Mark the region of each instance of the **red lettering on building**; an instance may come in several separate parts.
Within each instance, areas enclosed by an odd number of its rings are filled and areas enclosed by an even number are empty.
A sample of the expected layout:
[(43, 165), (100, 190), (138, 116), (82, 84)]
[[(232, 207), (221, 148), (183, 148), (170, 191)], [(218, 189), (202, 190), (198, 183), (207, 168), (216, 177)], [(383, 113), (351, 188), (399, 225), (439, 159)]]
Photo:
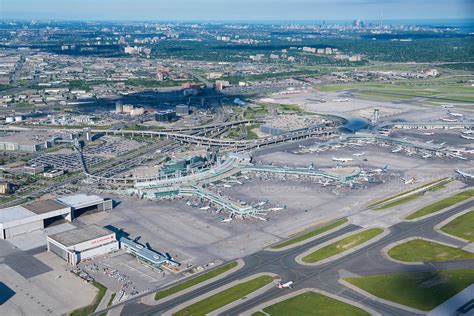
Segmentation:
[(110, 235), (112, 236), (109, 236), (91, 241), (92, 246), (93, 245), (105, 242), (106, 241), (113, 240), (115, 239), (114, 235)]

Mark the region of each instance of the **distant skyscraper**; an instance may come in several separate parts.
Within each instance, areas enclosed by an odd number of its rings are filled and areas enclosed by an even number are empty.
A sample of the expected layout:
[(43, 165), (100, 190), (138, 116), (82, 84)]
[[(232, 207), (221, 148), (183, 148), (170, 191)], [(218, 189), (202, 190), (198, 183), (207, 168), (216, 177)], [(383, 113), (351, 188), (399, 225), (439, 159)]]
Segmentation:
[(118, 100), (115, 103), (116, 108), (115, 112), (118, 113), (122, 113), (123, 111), (123, 105), (122, 101)]

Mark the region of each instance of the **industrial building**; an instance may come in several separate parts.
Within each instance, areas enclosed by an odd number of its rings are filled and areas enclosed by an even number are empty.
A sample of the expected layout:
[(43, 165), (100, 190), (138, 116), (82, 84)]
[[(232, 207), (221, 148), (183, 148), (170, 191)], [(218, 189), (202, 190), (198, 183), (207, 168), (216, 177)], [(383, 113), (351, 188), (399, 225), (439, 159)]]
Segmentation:
[(72, 221), (71, 214), (71, 208), (68, 206), (53, 200), (43, 200), (23, 205), (15, 206), (3, 209), (0, 209), (0, 239), (7, 239), (19, 235), (43, 229), (53, 222), (59, 219), (63, 219), (68, 221)]
[(78, 194), (74, 195), (66, 196), (56, 199), (61, 203), (67, 205), (71, 208), (72, 217), (75, 218), (81, 215), (86, 212), (100, 211), (104, 211), (109, 210), (113, 208), (113, 201), (110, 199), (105, 199), (95, 195)]
[(113, 205), (111, 200), (106, 199), (96, 196), (89, 196), (82, 193), (77, 195), (67, 196), (56, 199), (39, 200), (31, 203), (0, 209), (0, 239), (5, 239), (43, 229), (53, 223), (59, 220), (71, 221), (84, 213), (90, 211), (101, 211), (111, 209)]
[(176, 119), (176, 112), (172, 110), (164, 110), (166, 111), (161, 111), (156, 113), (155, 116), (155, 120), (159, 122), (168, 122), (172, 121)]
[(76, 265), (81, 261), (87, 259), (106, 254), (119, 249), (119, 242), (117, 241), (115, 232), (109, 230), (105, 228), (95, 225), (86, 226), (66, 231), (47, 236), (47, 249), (65, 260), (72, 265)]
[(177, 105), (175, 109), (177, 114), (182, 115), (189, 115), (189, 106), (185, 104), (180, 104), (182, 105)]

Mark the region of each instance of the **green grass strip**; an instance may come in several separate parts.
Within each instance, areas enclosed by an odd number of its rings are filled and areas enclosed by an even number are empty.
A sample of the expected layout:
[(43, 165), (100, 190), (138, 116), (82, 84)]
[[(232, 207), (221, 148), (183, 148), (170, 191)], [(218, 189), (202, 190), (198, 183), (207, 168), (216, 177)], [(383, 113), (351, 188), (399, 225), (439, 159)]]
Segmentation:
[(459, 237), (471, 242), (474, 242), (474, 210), (472, 210), (456, 218), (441, 228), (442, 231), (448, 234)]
[(99, 283), (94, 281), (92, 284), (94, 286), (98, 289), (98, 292), (95, 297), (92, 303), (91, 304), (81, 308), (77, 309), (70, 313), (71, 316), (83, 316), (89, 315), (95, 311), (103, 298), (107, 290), (107, 288), (103, 285)]
[(315, 236), (323, 233), (339, 226), (347, 222), (348, 220), (346, 217), (335, 222), (322, 227), (316, 229), (297, 237), (288, 240), (271, 247), (271, 249), (278, 249), (297, 243), (313, 237)]
[(464, 201), (474, 196), (474, 189), (469, 189), (464, 191), (463, 191), (451, 196), (438, 201), (434, 203), (424, 207), (406, 217), (409, 220), (418, 218), (429, 214), (434, 213), (456, 204)]
[(453, 260), (468, 259), (474, 259), (474, 253), (473, 253), (460, 249), (421, 239), (417, 239), (395, 246), (388, 251), (388, 255), (394, 259), (406, 262), (422, 262), (426, 261), (433, 262), (437, 262)]
[(344, 279), (348, 282), (380, 298), (404, 305), (424, 311), (429, 311), (436, 307), (468, 286), (474, 283), (474, 270), (470, 269), (462, 269), (460, 270), (449, 270), (425, 272), (405, 273), (399, 274), (377, 275)]
[(375, 237), (383, 232), (383, 229), (379, 228), (373, 228), (354, 234), (321, 248), (310, 254), (302, 258), (303, 262), (308, 263), (314, 263), (333, 256), (344, 252), (348, 250), (364, 243)]
[(237, 262), (234, 261), (222, 266), (203, 274), (179, 284), (164, 290), (160, 291), (155, 294), (155, 300), (158, 300), (186, 289), (203, 282), (213, 278), (227, 271), (228, 271), (237, 266)]
[(193, 304), (173, 314), (177, 316), (190, 316), (205, 315), (209, 313), (233, 302), (261, 288), (270, 283), (275, 279), (272, 276), (264, 275), (242, 283), (238, 284)]
[(357, 307), (319, 293), (309, 291), (267, 307), (262, 310), (272, 316), (285, 316), (289, 315), (293, 316), (318, 315), (358, 316), (370, 315), (369, 313)]
[(411, 194), (406, 196), (402, 198), (397, 199), (392, 202), (391, 202), (375, 208), (372, 209), (374, 210), (382, 210), (394, 207), (399, 205), (404, 204), (417, 199), (424, 195), (422, 192), (418, 192), (418, 193)]
[(386, 202), (388, 202), (397, 198), (418, 190), (425, 188), (434, 184), (439, 184), (443, 183), (444, 185), (450, 182), (450, 180), (446, 178), (445, 178), (438, 180), (427, 183), (414, 188), (400, 193), (394, 196), (389, 197), (380, 201), (377, 201), (373, 203), (368, 205), (367, 207), (370, 208), (380, 207), (380, 205)]

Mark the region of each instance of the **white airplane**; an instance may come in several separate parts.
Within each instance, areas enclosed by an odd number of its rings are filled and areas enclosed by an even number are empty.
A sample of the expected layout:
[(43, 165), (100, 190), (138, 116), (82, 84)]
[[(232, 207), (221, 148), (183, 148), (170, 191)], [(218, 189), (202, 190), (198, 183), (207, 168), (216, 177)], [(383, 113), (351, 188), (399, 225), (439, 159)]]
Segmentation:
[(221, 220), (221, 222), (223, 222), (228, 223), (232, 221), (234, 219), (232, 217), (228, 217)]
[(455, 106), (451, 105), (443, 104), (440, 106), (443, 108), (452, 108)]
[(425, 143), (429, 144), (433, 143), (434, 140), (425, 141), (427, 142)]
[(223, 184), (223, 187), (228, 188), (232, 188), (232, 186), (228, 184)]
[(278, 211), (283, 210), (287, 207), (276, 207), (268, 209), (268, 211)]
[(344, 98), (342, 99), (335, 99), (332, 101), (337, 102), (347, 102), (350, 100), (348, 98)]
[(456, 119), (452, 119), (442, 118), (439, 120), (446, 122), (457, 122), (457, 120)]
[(389, 165), (385, 165), (381, 168), (372, 170), (373, 172), (380, 173), (387, 172), (389, 167), (387, 166)]
[(468, 136), (462, 134), (461, 137), (465, 139), (472, 140), (474, 140), (474, 137)]
[(460, 113), (456, 113), (454, 112), (448, 111), (448, 114), (454, 117), (463, 117), (464, 115)]
[(354, 153), (353, 156), (361, 156), (365, 155), (365, 152), (360, 152), (362, 153)]
[(288, 288), (293, 289), (293, 285), (294, 283), (293, 281), (289, 281), (285, 283), (281, 282), (277, 282), (279, 283), (275, 286), (280, 289)]
[(335, 161), (342, 162), (346, 162), (353, 161), (353, 158), (345, 158), (333, 157), (332, 160)]
[(439, 146), (443, 146), (447, 143), (445, 142), (443, 142), (439, 144)]
[(432, 154), (427, 153), (423, 155), (422, 158), (427, 159), (427, 158), (431, 158), (432, 156)]
[(319, 181), (318, 184), (322, 185), (324, 187), (328, 186), (329, 184), (330, 186), (330, 181), (328, 180), (325, 182)]
[(463, 131), (462, 134), (465, 134), (470, 135), (474, 134), (474, 130), (465, 130), (467, 131)]
[(402, 151), (403, 148), (401, 147), (397, 147), (397, 148), (392, 150), (391, 152), (393, 153), (397, 153), (401, 151)]
[(266, 201), (262, 201), (258, 203), (257, 202), (257, 207), (260, 207), (264, 205), (269, 201), (267, 199)]
[(209, 210), (210, 208), (210, 206), (204, 206), (206, 207), (201, 207), (200, 210)]
[(402, 180), (406, 186), (408, 184), (412, 184), (416, 183), (416, 181), (415, 177), (411, 177), (413, 178), (407, 179), (402, 178)]
[(434, 132), (427, 132), (423, 133), (423, 135), (430, 136), (434, 135)]
[(459, 174), (465, 178), (472, 179), (474, 179), (474, 174), (467, 173), (459, 170), (459, 169), (454, 170)]

